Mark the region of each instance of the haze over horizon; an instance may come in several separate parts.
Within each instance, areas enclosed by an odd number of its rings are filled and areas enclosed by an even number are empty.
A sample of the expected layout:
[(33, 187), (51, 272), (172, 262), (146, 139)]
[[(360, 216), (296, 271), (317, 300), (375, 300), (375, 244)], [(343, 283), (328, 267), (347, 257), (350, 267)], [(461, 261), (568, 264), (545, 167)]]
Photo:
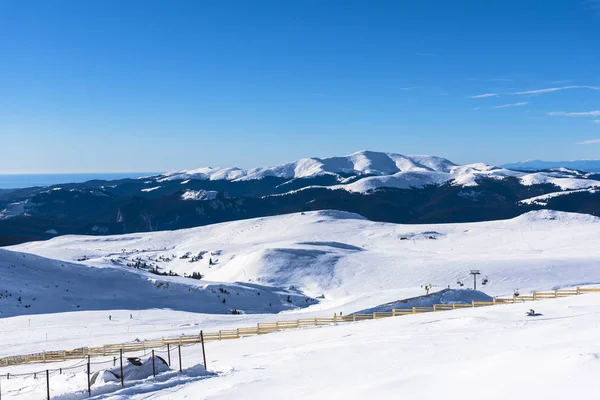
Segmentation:
[(167, 171), (213, 166), (249, 168), (276, 165), (304, 158), (348, 155), (361, 149), (443, 157), (459, 164), (484, 162), (495, 165), (528, 160), (600, 159), (600, 81), (594, 71), (600, 60), (600, 53), (590, 50), (600, 47), (600, 9), (594, 0), (544, 2), (510, 0), (502, 2), (465, 1), (461, 7), (441, 0), (426, 2), (301, 1), (296, 3), (266, 0), (217, 2), (105, 1), (62, 1), (60, 8), (50, 1), (0, 1), (0, 54), (10, 62), (0, 63), (0, 160), (0, 173), (97, 173)]

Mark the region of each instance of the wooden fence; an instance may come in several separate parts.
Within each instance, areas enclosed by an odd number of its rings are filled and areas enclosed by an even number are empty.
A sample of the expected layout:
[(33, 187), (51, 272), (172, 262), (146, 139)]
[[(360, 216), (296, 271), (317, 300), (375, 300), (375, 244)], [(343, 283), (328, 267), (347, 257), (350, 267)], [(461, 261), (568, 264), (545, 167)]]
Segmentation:
[[(346, 316), (334, 316), (330, 318), (309, 318), (293, 320), (259, 323), (255, 326), (208, 333), (203, 333), (205, 341), (220, 341), (270, 333), (283, 330), (326, 325), (337, 323), (350, 322), (386, 318), (394, 316), (445, 311), (469, 307), (479, 307), (518, 303), (553, 298), (557, 298), (593, 292), (600, 292), (600, 288), (579, 288), (574, 289), (558, 290), (547, 292), (534, 292), (530, 295), (516, 296), (505, 298), (494, 297), (493, 301), (481, 302), (474, 301), (470, 304), (455, 303), (447, 304), (436, 304), (431, 307), (413, 307), (409, 309), (394, 309), (390, 312), (375, 312), (371, 314), (357, 314)], [(184, 345), (197, 344), (201, 342), (200, 334), (196, 335), (187, 335), (171, 338), (162, 338), (158, 340), (149, 340), (118, 344), (104, 345), (100, 347), (86, 347), (73, 350), (47, 351), (32, 354), (11, 356), (0, 358), (0, 367), (6, 367), (24, 364), (58, 362), (77, 359), (85, 359), (89, 357), (100, 357), (120, 354), (121, 350), (125, 353), (144, 351), (150, 349), (164, 347), (168, 345)]]

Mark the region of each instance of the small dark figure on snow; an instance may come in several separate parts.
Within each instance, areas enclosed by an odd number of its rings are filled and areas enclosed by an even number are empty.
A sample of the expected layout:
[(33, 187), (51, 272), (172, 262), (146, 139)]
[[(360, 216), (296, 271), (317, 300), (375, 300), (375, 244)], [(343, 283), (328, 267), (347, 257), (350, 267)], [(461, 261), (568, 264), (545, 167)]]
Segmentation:
[(112, 320), (112, 318), (110, 314), (109, 316), (109, 320)]

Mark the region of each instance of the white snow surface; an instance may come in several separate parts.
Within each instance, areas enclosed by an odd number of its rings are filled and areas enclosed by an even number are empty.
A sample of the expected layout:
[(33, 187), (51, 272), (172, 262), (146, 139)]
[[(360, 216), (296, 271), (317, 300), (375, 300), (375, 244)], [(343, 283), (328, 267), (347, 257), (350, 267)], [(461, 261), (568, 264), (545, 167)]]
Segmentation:
[(196, 200), (194, 201), (203, 200), (215, 200), (219, 192), (210, 190), (186, 190), (181, 197), (182, 200)]
[[(600, 220), (594, 216), (541, 210), (511, 220), (465, 224), (405, 225), (371, 222), (356, 214), (334, 211), (309, 212), (218, 224), (185, 230), (112, 236), (64, 236), (0, 250), (1, 356), (124, 342), (250, 326), (260, 322), (346, 314), (425, 294), (422, 285), (433, 284), (433, 291), (456, 286), (457, 278), (470, 285), (469, 269), (479, 269), (490, 281), (483, 289), (487, 295), (511, 295), (516, 288), (521, 292), (600, 284), (600, 247), (595, 243), (600, 231)], [(597, 377), (600, 372), (598, 337), (600, 333), (600, 294), (585, 295), (530, 303), (442, 312), (291, 331), (207, 344), (209, 375), (203, 370), (200, 346), (183, 348), (184, 372), (161, 370), (156, 378), (143, 374), (122, 388), (115, 382), (103, 383), (96, 399), (219, 399), (264, 398), (424, 399), (593, 398), (600, 388)], [(53, 398), (67, 400), (87, 398), (84, 368), (52, 376), (51, 387)], [(43, 398), (46, 389), (44, 379), (12, 377), (2, 381), (2, 394), (15, 399)], [(126, 266), (126, 262), (139, 258), (179, 273), (202, 272), (203, 280), (158, 276)], [(446, 294), (410, 300), (409, 304), (450, 296), (469, 297), (467, 292), (450, 291)], [(27, 365), (9, 368), (12, 374), (42, 370), (48, 366)], [(324, 294), (319, 304), (307, 303), (301, 292), (314, 297)], [(241, 315), (225, 315), (230, 306), (249, 312)], [(543, 315), (534, 319), (523, 316), (532, 307)], [(70, 362), (47, 365), (53, 368), (74, 364)], [(293, 305), (284, 300), (290, 294)]]
[(516, 177), (525, 185), (545, 183), (552, 183), (564, 190), (577, 189), (600, 186), (600, 182), (581, 178), (580, 174), (567, 170), (539, 173), (520, 172), (481, 163), (457, 165), (446, 159), (434, 156), (408, 156), (400, 154), (369, 151), (361, 151), (347, 156), (324, 158), (307, 158), (279, 166), (248, 169), (203, 167), (197, 169), (172, 172), (161, 175), (156, 178), (157, 183), (167, 180), (180, 180), (187, 183), (190, 179), (205, 180), (229, 180), (234, 181), (260, 179), (267, 177), (278, 177), (287, 179), (313, 177), (318, 175), (348, 173), (355, 175), (369, 175), (349, 184), (344, 183), (344, 179), (338, 176), (341, 184), (328, 187), (332, 189), (344, 189), (349, 191), (362, 193), (375, 189), (386, 187), (406, 189), (423, 187), (429, 185), (438, 185), (452, 181), (455, 185), (476, 186), (478, 178), (483, 177), (502, 179), (509, 177)]
[(26, 201), (22, 201), (8, 204), (3, 210), (0, 210), (0, 220), (12, 218), (26, 213), (28, 205), (28, 200), (24, 200)]
[[(312, 305), (299, 294), (290, 306), (309, 307), (296, 313), (331, 310), (348, 313), (423, 294), (422, 285), (458, 288), (456, 281), (470, 282), (468, 273), (471, 268), (480, 269), (490, 280), (485, 292), (491, 295), (511, 295), (516, 288), (524, 291), (552, 289), (558, 287), (600, 283), (600, 248), (594, 240), (600, 233), (600, 219), (586, 214), (574, 214), (543, 210), (528, 213), (511, 220), (463, 224), (411, 225), (371, 222), (356, 214), (336, 211), (309, 212), (224, 223), (184, 230), (109, 236), (62, 236), (43, 242), (33, 242), (11, 247), (0, 254), (4, 266), (14, 264), (17, 268), (0, 270), (7, 274), (0, 285), (10, 279), (10, 288), (22, 288), (26, 282), (42, 293), (51, 275), (60, 283), (70, 279), (90, 280), (90, 284), (78, 289), (89, 293), (90, 304), (98, 291), (105, 291), (104, 304), (93, 309), (167, 307), (181, 310), (223, 313), (228, 307), (250, 312), (278, 312), (285, 308), (278, 302), (268, 307), (269, 302), (254, 296), (255, 290), (267, 291), (272, 287), (272, 298), (279, 299), (297, 291), (313, 298), (324, 296), (320, 303)], [(205, 293), (211, 301), (189, 308), (194, 298), (180, 295), (190, 290), (218, 288), (220, 284), (234, 286), (226, 290), (248, 292), (247, 297), (257, 299), (246, 306), (247, 299), (234, 294), (214, 298), (214, 294)], [(136, 259), (159, 266), (161, 270), (190, 275), (194, 272), (203, 274), (203, 279), (160, 277), (126, 266)], [(149, 298), (156, 288), (153, 280), (168, 282), (172, 302), (166, 305), (164, 298)], [(43, 264), (48, 268), (34, 273), (48, 273), (32, 281), (22, 264), (37, 271)], [(30, 253), (58, 261), (44, 261), (22, 253)], [(227, 299), (227, 305), (216, 307), (223, 298)], [(115, 283), (111, 283), (112, 276), (123, 276)], [(100, 289), (113, 286), (117, 292)], [(200, 259), (191, 263), (191, 258), (200, 255)], [(46, 288), (49, 296), (54, 288)]]
[[(183, 348), (183, 374), (173, 370), (179, 366), (172, 352), (173, 369), (143, 380), (128, 383), (123, 390), (117, 384), (92, 387), (98, 399), (166, 400), (181, 399), (304, 399), (308, 398), (327, 399), (449, 399), (476, 400), (594, 398), (599, 389), (600, 357), (597, 338), (600, 333), (600, 294), (586, 294), (581, 296), (548, 300), (532, 303), (457, 310), (287, 331), (229, 341), (207, 343), (206, 347), (208, 370), (217, 374), (209, 376), (200, 365), (202, 358), (200, 345)], [(67, 400), (86, 398), (86, 378), (82, 366), (80, 371), (52, 375), (51, 388), (53, 398)], [(12, 377), (2, 381), (3, 396), (13, 399), (44, 398), (46, 388), (44, 379)], [(67, 318), (73, 323), (72, 313), (55, 315), (48, 329), (55, 335), (65, 334), (60, 343), (67, 346), (92, 340), (76, 330), (70, 330)], [(95, 326), (95, 334), (119, 336), (114, 331), (124, 328), (126, 323), (132, 327), (147, 327), (150, 321), (163, 322), (163, 316), (150, 311), (135, 321), (107, 322)], [(0, 319), (5, 343), (25, 342), (22, 333), (29, 335), (25, 318)], [(12, 374), (71, 365), (72, 361), (63, 364), (33, 365), (11, 368)], [(89, 312), (78, 313), (78, 326), (88, 325), (94, 320)], [(44, 316), (32, 316), (30, 323), (34, 332), (41, 331)], [(43, 336), (40, 342), (23, 343), (23, 347), (37, 351), (44, 344)], [(523, 314), (532, 307), (542, 316), (528, 318)], [(161, 334), (157, 328), (151, 334)]]
[(157, 186), (155, 187), (148, 188), (142, 189), (140, 190), (143, 192), (151, 192), (157, 190), (161, 188), (161, 186)]
[(554, 192), (526, 199), (520, 201), (520, 203), (527, 204), (535, 204), (544, 206), (547, 205), (549, 199), (560, 196), (567, 195), (573, 193), (581, 193), (583, 192), (596, 193), (598, 189), (580, 189), (578, 190), (569, 190), (558, 192)]

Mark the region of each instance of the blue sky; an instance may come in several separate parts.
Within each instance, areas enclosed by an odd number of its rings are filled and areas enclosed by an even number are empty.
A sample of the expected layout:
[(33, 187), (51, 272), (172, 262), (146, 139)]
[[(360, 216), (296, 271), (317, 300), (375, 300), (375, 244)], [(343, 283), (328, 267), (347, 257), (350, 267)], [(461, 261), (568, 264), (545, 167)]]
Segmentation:
[(365, 149), (413, 154), (434, 154), (461, 163), (482, 161), (493, 164), (530, 159), (562, 160), (600, 157), (600, 121), (600, 2), (591, 0), (387, 1), (320, 0), (272, 1), (37, 0), (0, 0), (0, 173), (162, 171), (211, 165), (248, 167), (277, 164), (303, 157), (341, 155)]

